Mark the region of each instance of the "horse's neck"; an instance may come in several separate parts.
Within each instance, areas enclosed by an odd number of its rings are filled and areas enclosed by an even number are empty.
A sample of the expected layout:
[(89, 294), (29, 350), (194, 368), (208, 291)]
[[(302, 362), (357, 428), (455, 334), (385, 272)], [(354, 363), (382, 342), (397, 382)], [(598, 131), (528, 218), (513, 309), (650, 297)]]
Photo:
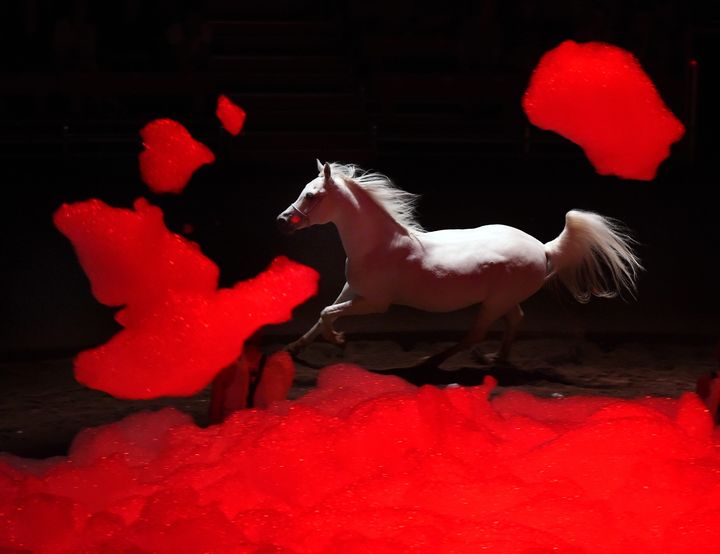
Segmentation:
[(363, 190), (357, 185), (348, 184), (346, 194), (334, 222), (338, 230), (346, 255), (350, 260), (361, 258), (372, 252), (389, 246), (398, 234), (406, 234), (407, 230), (403, 227), (383, 208), (379, 205)]

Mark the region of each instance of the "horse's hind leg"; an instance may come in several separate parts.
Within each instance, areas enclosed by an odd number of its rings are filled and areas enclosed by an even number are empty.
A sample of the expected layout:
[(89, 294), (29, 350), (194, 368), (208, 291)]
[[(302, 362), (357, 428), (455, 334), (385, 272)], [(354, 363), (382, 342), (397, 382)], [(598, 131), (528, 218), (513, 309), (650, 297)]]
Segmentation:
[[(475, 322), (464, 338), (456, 345), (444, 351), (429, 357), (420, 364), (420, 367), (435, 368), (454, 355), (473, 346), (482, 342), (485, 338), (489, 329), (493, 323), (508, 313), (507, 305), (501, 306), (494, 306), (490, 304), (482, 304), (478, 312)], [(522, 317), (522, 311), (520, 310), (520, 320)], [(519, 320), (515, 327), (519, 324)]]
[(486, 361), (497, 362), (495, 361), (503, 362), (508, 361), (511, 347), (521, 323), (524, 318), (524, 314), (521, 307), (518, 303), (505, 313), (503, 317), (505, 324), (505, 330), (503, 334), (502, 341), (500, 349), (497, 353), (485, 356)]
[(502, 317), (504, 321), (505, 327), (500, 348), (497, 352), (486, 354), (475, 353), (474, 356), (480, 361), (487, 364), (503, 363), (509, 360), (510, 351), (518, 330), (524, 318), (524, 313), (520, 305), (516, 304), (505, 313)]

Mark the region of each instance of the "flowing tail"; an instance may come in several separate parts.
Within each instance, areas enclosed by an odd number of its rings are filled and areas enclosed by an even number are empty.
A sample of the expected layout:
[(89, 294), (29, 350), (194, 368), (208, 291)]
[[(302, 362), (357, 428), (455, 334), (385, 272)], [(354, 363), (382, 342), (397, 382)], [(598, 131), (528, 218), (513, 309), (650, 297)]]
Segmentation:
[(550, 263), (550, 273), (546, 280), (556, 277), (564, 284), (579, 302), (586, 303), (593, 296), (609, 298), (627, 293), (634, 298), (637, 276), (642, 267), (633, 249), (636, 242), (620, 222), (591, 212), (576, 210), (567, 212), (565, 228), (557, 238), (545, 244), (545, 251)]

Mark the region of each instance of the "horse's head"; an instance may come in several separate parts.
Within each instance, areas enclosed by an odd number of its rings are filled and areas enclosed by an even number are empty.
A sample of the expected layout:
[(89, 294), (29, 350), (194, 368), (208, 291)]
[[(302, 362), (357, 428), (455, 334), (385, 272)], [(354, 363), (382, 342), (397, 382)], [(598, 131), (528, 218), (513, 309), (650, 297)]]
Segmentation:
[(326, 200), (337, 191), (337, 185), (333, 179), (331, 167), (328, 163), (322, 164), (318, 159), (317, 163), (319, 175), (305, 186), (297, 199), (277, 217), (277, 223), (280, 230), (288, 234), (300, 229), (314, 225), (328, 223), (332, 217), (332, 203)]

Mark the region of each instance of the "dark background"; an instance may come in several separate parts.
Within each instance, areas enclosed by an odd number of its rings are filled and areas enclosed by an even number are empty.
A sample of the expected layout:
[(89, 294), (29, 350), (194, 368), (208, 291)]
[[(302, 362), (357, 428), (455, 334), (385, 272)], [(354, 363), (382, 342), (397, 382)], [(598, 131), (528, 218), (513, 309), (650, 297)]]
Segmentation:
[[(386, 173), (402, 188), (422, 195), (420, 220), (426, 228), (467, 227), (500, 222), (516, 226), (547, 242), (559, 233), (568, 208), (590, 209), (625, 221), (640, 241), (639, 252), (645, 266), (637, 302), (586, 309), (586, 326), (611, 332), (716, 334), (720, 311), (717, 290), (720, 245), (715, 158), (719, 91), (716, 82), (720, 9), (670, 1), (448, 1), (444, 2), (287, 0), (179, 2), (136, 0), (110, 2), (29, 0), (4, 2), (0, 26), (0, 153), (2, 160), (2, 282), (0, 354), (6, 359), (67, 354), (104, 341), (114, 332), (113, 311), (95, 302), (69, 243), (51, 224), (52, 213), (63, 203), (97, 197), (114, 206), (128, 206), (140, 195), (163, 208), (169, 228), (199, 242), (204, 252), (220, 266), (224, 287), (259, 273), (277, 254), (286, 254), (321, 271), (321, 294), (298, 310), (296, 322), (271, 330), (292, 335), (314, 320), (318, 309), (334, 297), (342, 284), (343, 252), (333, 227), (315, 228), (285, 238), (276, 231), (274, 219), (316, 174), (315, 159), (350, 162)], [(652, 183), (597, 176), (578, 146), (529, 125), (519, 104), (532, 70), (543, 53), (567, 39), (607, 41), (634, 52), (667, 103), (688, 129)], [(174, 117), (217, 154), (217, 163), (200, 169), (181, 196), (155, 196), (141, 183), (138, 172), (139, 128), (157, 117)], [(235, 139), (221, 129), (213, 114), (219, 93), (226, 93), (249, 112), (244, 134)], [(440, 317), (437, 326), (451, 325)]]

